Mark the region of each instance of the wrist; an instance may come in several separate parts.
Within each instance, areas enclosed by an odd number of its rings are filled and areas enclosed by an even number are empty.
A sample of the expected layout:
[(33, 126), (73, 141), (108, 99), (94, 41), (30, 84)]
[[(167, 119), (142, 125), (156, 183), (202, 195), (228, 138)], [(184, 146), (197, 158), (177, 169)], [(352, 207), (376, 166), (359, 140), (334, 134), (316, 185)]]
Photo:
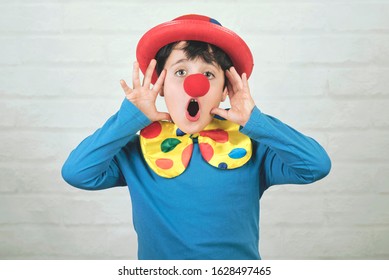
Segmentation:
[(132, 102), (127, 98), (125, 98), (121, 106), (121, 111), (125, 112), (125, 119), (128, 121), (134, 122), (138, 123), (139, 130), (147, 126), (151, 123), (150, 118)]
[(244, 116), (240, 124), (239, 125), (243, 127), (246, 125), (250, 118), (253, 111), (255, 107), (255, 104), (253, 104), (253, 105), (249, 107), (247, 111), (248, 113), (244, 115)]

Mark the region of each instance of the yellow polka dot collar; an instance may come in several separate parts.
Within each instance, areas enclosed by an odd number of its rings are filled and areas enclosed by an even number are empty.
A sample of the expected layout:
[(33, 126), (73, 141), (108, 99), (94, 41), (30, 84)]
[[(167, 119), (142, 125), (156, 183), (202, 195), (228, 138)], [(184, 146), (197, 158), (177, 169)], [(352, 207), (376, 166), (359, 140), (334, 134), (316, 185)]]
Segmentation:
[(140, 131), (140, 142), (142, 151), (145, 159), (150, 168), (157, 174), (162, 177), (169, 178), (173, 178), (182, 174), (189, 164), (193, 150), (193, 143), (197, 140), (199, 144), (199, 149), (204, 160), (214, 167), (221, 169), (233, 169), (241, 167), (251, 158), (252, 152), (252, 146), (251, 139), (239, 131), (240, 126), (232, 122), (219, 118), (215, 117), (211, 123), (202, 131), (196, 134), (187, 134), (181, 131), (174, 123), (161, 121), (155, 122)]

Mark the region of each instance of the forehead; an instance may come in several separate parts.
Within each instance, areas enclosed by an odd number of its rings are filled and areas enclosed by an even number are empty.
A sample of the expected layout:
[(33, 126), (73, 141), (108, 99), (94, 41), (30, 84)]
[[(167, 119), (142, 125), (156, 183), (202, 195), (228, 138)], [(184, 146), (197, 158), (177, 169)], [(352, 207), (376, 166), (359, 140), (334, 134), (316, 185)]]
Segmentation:
[(189, 59), (183, 50), (174, 48), (168, 57), (166, 61), (166, 66), (168, 66), (172, 65), (177, 64), (180, 62), (189, 61)]
[[(179, 43), (174, 46), (171, 52), (166, 61), (165, 66), (169, 67), (169, 66), (187, 62), (197, 62), (201, 63), (221, 69), (221, 67), (215, 62), (217, 61), (212, 61), (211, 63), (207, 62), (200, 54), (196, 56), (192, 57), (191, 58), (184, 49), (187, 45), (187, 41), (180, 41)], [(211, 52), (211, 48), (209, 51)]]

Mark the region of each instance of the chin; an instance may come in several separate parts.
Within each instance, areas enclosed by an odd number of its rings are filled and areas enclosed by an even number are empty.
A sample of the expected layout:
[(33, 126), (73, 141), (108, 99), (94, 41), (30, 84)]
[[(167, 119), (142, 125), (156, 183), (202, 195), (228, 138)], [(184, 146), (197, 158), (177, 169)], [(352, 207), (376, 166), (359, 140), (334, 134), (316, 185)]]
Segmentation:
[(177, 125), (180, 129), (181, 130), (187, 134), (194, 134), (198, 133), (203, 130), (206, 125), (202, 125), (194, 123), (188, 123), (190, 124), (185, 124), (181, 125), (177, 124)]
[(182, 129), (180, 127), (180, 129), (187, 134), (194, 134), (198, 133), (203, 130), (203, 128), (187, 127), (186, 127)]
[(173, 120), (180, 129), (181, 130), (187, 134), (194, 134), (198, 133), (204, 129), (212, 120), (212, 118), (208, 119), (201, 119), (201, 118), (197, 121), (193, 122), (186, 119), (183, 119), (177, 122), (173, 119)]

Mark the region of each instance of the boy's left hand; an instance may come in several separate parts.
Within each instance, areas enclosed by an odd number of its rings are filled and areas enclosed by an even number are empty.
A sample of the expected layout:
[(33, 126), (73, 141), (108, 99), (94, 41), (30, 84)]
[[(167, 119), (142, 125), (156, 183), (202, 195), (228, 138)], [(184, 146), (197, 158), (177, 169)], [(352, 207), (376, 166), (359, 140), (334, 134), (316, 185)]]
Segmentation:
[(234, 67), (232, 67), (228, 70), (226, 70), (226, 75), (228, 79), (227, 88), (230, 101), (231, 108), (227, 110), (219, 108), (215, 108), (211, 110), (211, 114), (216, 114), (228, 120), (238, 124), (244, 127), (250, 117), (252, 111), (255, 106), (255, 103), (251, 96), (247, 78), (247, 76), (244, 72), (241, 77), (239, 75)]

